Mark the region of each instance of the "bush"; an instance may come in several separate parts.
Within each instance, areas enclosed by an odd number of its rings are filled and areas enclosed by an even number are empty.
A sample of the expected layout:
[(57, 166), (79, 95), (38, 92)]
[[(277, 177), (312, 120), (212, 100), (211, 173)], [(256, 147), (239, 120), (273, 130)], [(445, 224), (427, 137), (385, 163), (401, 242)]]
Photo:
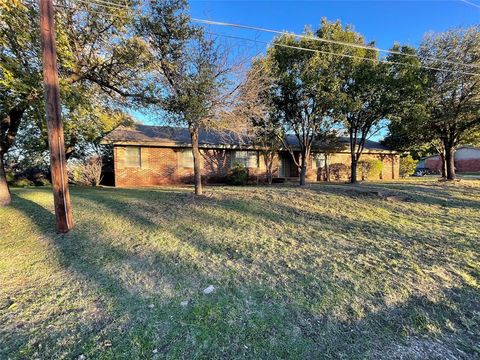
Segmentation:
[(23, 177), (21, 178), (20, 178), (13, 180), (12, 185), (14, 187), (22, 187), (33, 186), (34, 184), (33, 182), (28, 179), (24, 177)]
[(235, 163), (229, 173), (228, 178), (228, 183), (234, 185), (246, 185), (248, 181), (248, 172), (244, 165), (239, 163)]
[(14, 186), (21, 186), (19, 187), (28, 186), (44, 186), (50, 184), (48, 171), (42, 167), (36, 166), (28, 167), (16, 172), (7, 172), (7, 182)]
[(350, 170), (349, 166), (343, 163), (334, 163), (329, 166), (329, 171), (331, 176), (334, 180), (338, 181), (344, 178), (348, 179)]
[(400, 176), (402, 177), (406, 177), (412, 175), (415, 171), (418, 161), (414, 160), (410, 154), (407, 155), (400, 158)]
[(7, 183), (12, 184), (14, 181), (14, 175), (11, 171), (7, 171), (5, 175), (6, 175), (6, 179)]
[(101, 180), (102, 166), (102, 158), (99, 156), (92, 156), (85, 160), (76, 162), (68, 165), (68, 176), (70, 181), (75, 184), (87, 186), (98, 186)]
[(383, 163), (381, 160), (375, 159), (367, 159), (359, 162), (359, 167), (361, 171), (362, 179), (362, 180), (375, 179), (379, 179), (383, 169)]
[(49, 180), (47, 178), (41, 177), (42, 178), (38, 178), (34, 179), (34, 185), (37, 186), (49, 186), (51, 184)]

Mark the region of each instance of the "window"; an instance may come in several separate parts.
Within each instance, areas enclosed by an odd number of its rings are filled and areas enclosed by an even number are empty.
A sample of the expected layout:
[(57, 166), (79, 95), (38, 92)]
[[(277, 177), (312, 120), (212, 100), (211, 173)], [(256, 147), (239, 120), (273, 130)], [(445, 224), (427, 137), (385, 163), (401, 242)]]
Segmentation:
[(141, 167), (141, 148), (139, 147), (126, 147), (125, 150), (125, 166), (128, 167)]
[(193, 154), (192, 149), (185, 149), (181, 152), (180, 157), (181, 155), (181, 166), (185, 168), (193, 168), (194, 166)]
[(258, 153), (255, 151), (236, 151), (234, 157), (234, 162), (232, 163), (239, 163), (244, 165), (245, 167), (250, 168), (257, 168), (258, 166)]
[(326, 159), (324, 154), (316, 154), (315, 153), (314, 158), (313, 166), (318, 169), (323, 168), (324, 168), (326, 163)]

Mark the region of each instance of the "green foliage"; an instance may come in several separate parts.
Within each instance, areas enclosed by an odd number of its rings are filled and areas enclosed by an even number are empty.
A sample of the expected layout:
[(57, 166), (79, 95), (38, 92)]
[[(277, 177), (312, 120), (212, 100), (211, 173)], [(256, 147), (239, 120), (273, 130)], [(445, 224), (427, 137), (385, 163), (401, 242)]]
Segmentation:
[[(464, 142), (470, 142), (472, 134), (480, 130), (480, 118), (477, 113), (480, 105), (480, 85), (477, 74), (469, 70), (480, 67), (480, 26), (476, 25), (471, 27), (449, 30), (443, 33), (431, 33), (426, 36), (416, 53), (418, 59), (412, 58), (397, 59), (393, 56), (388, 57), (390, 61), (409, 62), (409, 69), (392, 66), (392, 79), (398, 81), (398, 88), (405, 88), (398, 98), (398, 121), (391, 124), (386, 144), (402, 150), (411, 150), (421, 147), (426, 148), (435, 147), (437, 153), (444, 153), (451, 158), (446, 160), (446, 177), (451, 180), (455, 177), (455, 170), (453, 164), (453, 154), (456, 147)], [(455, 61), (445, 62), (440, 59), (455, 59)], [(441, 68), (447, 71), (434, 70)], [(425, 66), (420, 69), (418, 65)]]
[(372, 180), (379, 179), (382, 171), (383, 169), (383, 163), (381, 160), (377, 159), (366, 159), (359, 162), (359, 166), (361, 170), (362, 174), (362, 179), (364, 180), (368, 180), (366, 179)]
[[(60, 86), (67, 158), (78, 150), (86, 148), (93, 142), (117, 125), (124, 122), (126, 117), (121, 110), (130, 96), (142, 86), (140, 79), (144, 73), (143, 54), (143, 43), (133, 36), (131, 12), (117, 8), (113, 10), (85, 3), (58, 0), (56, 11), (56, 45), (58, 60)], [(46, 130), (44, 119), (42, 69), (38, 23), (38, 3), (20, 0), (0, 9), (0, 102), (0, 119), (16, 114), (15, 120), (0, 134), (0, 151), (6, 154), (19, 132), (22, 142), (18, 141), (15, 150), (23, 150), (25, 156), (37, 156), (47, 149)], [(115, 16), (98, 15), (99, 8), (103, 13), (111, 11), (115, 12)]]
[(51, 185), (50, 181), (46, 178), (43, 177), (35, 179), (34, 184), (36, 186), (47, 186)]
[(418, 161), (414, 160), (412, 156), (409, 154), (400, 158), (400, 168), (399, 172), (401, 177), (405, 177), (409, 176), (413, 174), (416, 168)]
[(13, 187), (24, 187), (33, 186), (34, 184), (32, 181), (24, 177), (22, 178), (14, 179), (11, 183)]
[(11, 184), (14, 180), (14, 176), (13, 172), (9, 171), (6, 171), (6, 174), (5, 172), (7, 183)]
[(227, 180), (229, 184), (234, 185), (246, 185), (248, 182), (248, 171), (243, 164), (239, 163), (235, 163), (231, 169), (230, 169)]

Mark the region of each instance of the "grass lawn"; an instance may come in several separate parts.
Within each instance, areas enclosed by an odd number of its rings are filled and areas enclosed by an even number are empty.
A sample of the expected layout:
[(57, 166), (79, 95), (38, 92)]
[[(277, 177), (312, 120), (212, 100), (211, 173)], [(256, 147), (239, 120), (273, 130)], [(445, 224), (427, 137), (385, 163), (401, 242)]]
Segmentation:
[[(265, 358), (480, 359), (480, 181), (464, 180), (454, 185), (420, 179), (416, 181), (367, 184), (357, 186), (313, 184), (304, 188), (285, 185), (270, 187), (214, 187), (206, 189), (206, 196), (194, 199), (190, 189), (111, 189), (71, 188), (76, 229), (67, 235), (55, 235), (52, 196), (50, 188), (13, 189), (13, 206), (0, 209), (0, 359), (38, 359)], [(212, 284), (216, 290), (208, 295), (202, 291)]]

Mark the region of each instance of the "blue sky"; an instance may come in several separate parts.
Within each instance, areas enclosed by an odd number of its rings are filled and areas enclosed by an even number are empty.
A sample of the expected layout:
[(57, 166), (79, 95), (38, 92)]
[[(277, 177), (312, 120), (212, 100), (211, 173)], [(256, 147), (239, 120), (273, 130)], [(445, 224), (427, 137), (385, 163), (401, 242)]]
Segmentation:
[[(214, 1), (190, 0), (190, 12), (192, 17), (240, 24), (301, 33), (306, 25), (317, 27), (322, 17), (332, 20), (340, 19), (343, 24), (349, 24), (366, 37), (367, 41), (375, 41), (378, 47), (388, 49), (396, 42), (417, 46), (426, 32), (441, 32), (453, 27), (464, 27), (480, 23), (480, 0), (469, 0), (474, 6), (460, 0), (428, 1), (341, 1), (337, 0), (325, 1), (257, 1), (251, 0), (237, 1), (219, 0)], [(224, 27), (210, 26), (208, 32), (264, 41), (271, 41), (273, 34)], [(265, 51), (266, 45), (246, 41), (221, 38), (230, 47), (247, 59)], [(146, 115), (133, 113), (138, 119), (147, 123), (157, 123)]]

